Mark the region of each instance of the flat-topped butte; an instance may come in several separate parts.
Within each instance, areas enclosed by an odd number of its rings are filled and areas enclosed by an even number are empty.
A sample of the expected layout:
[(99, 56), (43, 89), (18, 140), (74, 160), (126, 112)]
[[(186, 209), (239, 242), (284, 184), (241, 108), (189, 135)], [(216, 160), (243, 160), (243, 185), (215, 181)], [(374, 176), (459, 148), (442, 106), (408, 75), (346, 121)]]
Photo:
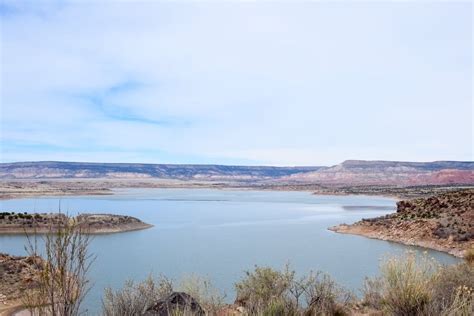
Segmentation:
[(124, 232), (149, 228), (153, 226), (142, 221), (134, 217), (122, 215), (104, 214), (82, 214), (75, 217), (71, 218), (64, 214), (60, 213), (36, 213), (30, 214), (26, 212), (19, 213), (11, 212), (0, 212), (0, 234), (22, 234), (27, 233), (32, 234), (37, 233), (42, 234), (55, 232), (69, 221), (74, 221), (76, 225), (80, 228), (82, 232), (89, 234), (102, 234)]

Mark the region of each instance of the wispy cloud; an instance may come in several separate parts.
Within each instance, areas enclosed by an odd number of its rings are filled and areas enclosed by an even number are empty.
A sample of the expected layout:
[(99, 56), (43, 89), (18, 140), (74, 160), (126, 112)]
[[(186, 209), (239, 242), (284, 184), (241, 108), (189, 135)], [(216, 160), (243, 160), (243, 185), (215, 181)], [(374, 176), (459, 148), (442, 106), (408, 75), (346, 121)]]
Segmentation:
[(112, 120), (136, 122), (147, 124), (154, 124), (162, 126), (175, 127), (183, 127), (188, 126), (192, 123), (184, 118), (178, 118), (164, 117), (157, 119), (149, 118), (143, 115), (138, 114), (134, 109), (140, 108), (140, 105), (136, 103), (138, 101), (130, 100), (125, 104), (119, 100), (122, 98), (126, 98), (128, 93), (134, 93), (139, 94), (147, 86), (143, 83), (132, 80), (127, 80), (118, 83), (99, 91), (84, 92), (77, 95), (72, 96), (71, 102), (75, 102), (75, 98), (85, 102), (85, 104), (90, 106), (91, 111), (96, 111), (98, 116), (102, 116), (103, 118)]
[(43, 2), (3, 1), (0, 11), (2, 21), (1, 120), (2, 160), (87, 160), (212, 163), (311, 164), (332, 164), (348, 158), (418, 160), (455, 159), (472, 161), (472, 3), (327, 3), (323, 2), (279, 3), (162, 3), (150, 2)]

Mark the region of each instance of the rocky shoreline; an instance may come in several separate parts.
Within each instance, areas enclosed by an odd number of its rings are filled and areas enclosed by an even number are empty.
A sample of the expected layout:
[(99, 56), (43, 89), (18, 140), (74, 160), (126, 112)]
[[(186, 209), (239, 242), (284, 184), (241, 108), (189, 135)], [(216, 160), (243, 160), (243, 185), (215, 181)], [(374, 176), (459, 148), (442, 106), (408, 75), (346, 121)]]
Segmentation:
[(37, 257), (32, 257), (14, 256), (2, 253), (0, 253), (0, 315), (11, 315), (24, 308), (23, 297), (24, 291), (35, 288), (38, 284), (38, 273), (41, 271), (43, 262), (41, 258)]
[(134, 217), (121, 215), (105, 214), (81, 214), (71, 219), (64, 214), (58, 213), (37, 213), (29, 214), (26, 212), (22, 213), (8, 212), (0, 212), (0, 234), (42, 234), (53, 233), (69, 221), (75, 221), (75, 223), (84, 233), (91, 234), (106, 234), (124, 232), (145, 229), (154, 226), (146, 223)]
[(402, 243), (408, 245), (413, 245), (445, 252), (458, 257), (463, 257), (467, 250), (474, 248), (474, 189), (468, 189), (439, 194), (428, 198), (423, 198), (397, 202), (397, 213), (370, 219), (364, 219), (351, 225), (342, 224), (328, 229), (340, 233), (359, 235), (371, 238)]
[[(379, 230), (377, 228), (365, 227), (361, 225), (354, 225), (342, 224), (332, 227), (330, 227), (329, 230), (339, 233), (363, 236), (369, 238), (394, 242), (401, 243), (406, 245), (422, 247), (448, 253), (456, 257), (463, 258), (464, 254), (467, 249), (459, 249), (456, 244), (447, 242), (440, 243), (438, 240), (419, 239), (413, 236), (402, 236)], [(417, 227), (413, 227), (413, 229), (417, 229)]]

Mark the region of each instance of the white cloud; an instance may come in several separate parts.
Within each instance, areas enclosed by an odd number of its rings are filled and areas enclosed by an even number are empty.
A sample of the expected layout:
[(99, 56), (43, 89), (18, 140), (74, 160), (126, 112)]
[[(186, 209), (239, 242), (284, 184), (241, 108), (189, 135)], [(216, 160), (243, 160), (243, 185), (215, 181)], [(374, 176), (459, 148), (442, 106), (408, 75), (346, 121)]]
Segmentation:
[[(450, 159), (472, 160), (472, 48), (470, 4), (406, 4), (254, 3), (87, 3), (74, 3), (62, 6), (29, 5), (2, 17), (2, 141), (10, 151), (2, 159), (13, 160), (50, 159), (55, 150), (33, 148), (25, 153), (18, 148), (32, 144), (67, 148), (69, 160), (81, 159), (84, 155), (98, 159), (128, 160), (138, 156), (148, 161), (167, 159), (181, 161), (190, 158), (192, 162), (227, 161), (253, 161), (266, 164), (331, 164), (349, 158), (421, 160)], [(118, 89), (128, 83), (133, 83), (130, 89)]]

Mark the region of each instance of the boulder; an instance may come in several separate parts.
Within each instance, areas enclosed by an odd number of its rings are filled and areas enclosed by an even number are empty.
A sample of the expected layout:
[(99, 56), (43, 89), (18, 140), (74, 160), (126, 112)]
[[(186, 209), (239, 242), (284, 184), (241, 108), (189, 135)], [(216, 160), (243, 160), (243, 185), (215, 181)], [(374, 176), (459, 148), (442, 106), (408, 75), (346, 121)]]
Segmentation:
[(145, 315), (150, 316), (164, 316), (173, 315), (177, 312), (182, 312), (186, 311), (194, 315), (204, 316), (205, 312), (199, 304), (194, 298), (187, 294), (183, 292), (173, 292), (165, 298), (158, 301), (146, 311)]

